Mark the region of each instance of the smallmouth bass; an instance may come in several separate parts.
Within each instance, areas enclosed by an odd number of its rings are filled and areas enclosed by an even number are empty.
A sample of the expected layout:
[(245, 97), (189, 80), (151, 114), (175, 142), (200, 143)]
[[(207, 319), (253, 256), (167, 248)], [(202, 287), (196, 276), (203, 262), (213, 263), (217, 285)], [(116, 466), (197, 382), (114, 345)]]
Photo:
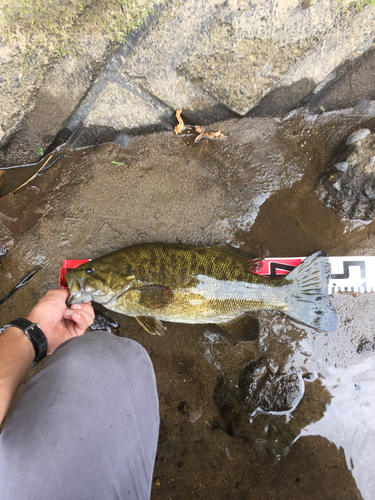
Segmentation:
[(65, 275), (69, 288), (68, 304), (94, 301), (113, 311), (135, 317), (147, 332), (162, 335), (165, 330), (162, 321), (189, 323), (215, 323), (234, 337), (245, 341), (257, 339), (259, 332), (259, 322), (249, 311), (268, 309), (280, 311), (301, 323), (323, 331), (335, 331), (337, 324), (337, 317), (327, 295), (330, 270), (328, 258), (324, 252), (317, 252), (304, 260), (301, 264), (284, 278), (267, 278), (254, 273), (257, 263), (250, 255), (227, 244), (210, 246), (192, 246), (181, 244), (147, 243), (126, 247), (85, 263)]

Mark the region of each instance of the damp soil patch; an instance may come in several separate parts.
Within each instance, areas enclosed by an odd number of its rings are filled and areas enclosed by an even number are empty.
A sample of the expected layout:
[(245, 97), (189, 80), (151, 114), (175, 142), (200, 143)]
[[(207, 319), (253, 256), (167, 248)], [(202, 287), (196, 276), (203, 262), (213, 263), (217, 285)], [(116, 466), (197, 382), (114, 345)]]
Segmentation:
[[(131, 244), (154, 241), (206, 244), (230, 242), (258, 256), (303, 256), (323, 248), (331, 254), (374, 254), (374, 224), (354, 226), (321, 204), (314, 193), (319, 177), (349, 134), (358, 127), (375, 128), (375, 118), (347, 111), (310, 117), (301, 110), (283, 120), (259, 119), (232, 120), (206, 127), (207, 132), (220, 130), (227, 139), (215, 141), (204, 139), (195, 143), (182, 134), (163, 133), (133, 138), (126, 147), (111, 143), (100, 145), (87, 157), (89, 149), (70, 151), (51, 168), (11, 195), (19, 212), (11, 212), (9, 206), (1, 206), (1, 237), (14, 240), (7, 254), (12, 264), (9, 269), (0, 268), (0, 297), (28, 270), (38, 265), (42, 268), (32, 281), (12, 295), (0, 309), (3, 322), (24, 315), (49, 288), (58, 287), (59, 269), (64, 258), (92, 258)], [(168, 323), (165, 337), (147, 335), (134, 319), (99, 309), (110, 317), (116, 334), (136, 339), (149, 352), (155, 368), (160, 402), (161, 426), (154, 476), (152, 498), (190, 499), (225, 498), (235, 499), (292, 498), (335, 498), (340, 483), (343, 498), (352, 499), (361, 497), (342, 450), (327, 439), (311, 436), (293, 442), (308, 423), (320, 418), (329, 399), (318, 373), (336, 365), (344, 367), (360, 363), (364, 356), (372, 356), (373, 351), (358, 353), (357, 348), (364, 333), (372, 339), (372, 297), (333, 297), (339, 316), (339, 329), (330, 337), (297, 324), (278, 313), (267, 312), (258, 315), (261, 323), (260, 340), (249, 343), (235, 342), (213, 326)], [(297, 373), (305, 376), (305, 391), (298, 407), (301, 416), (258, 414), (251, 420), (250, 409), (237, 404), (236, 387), (246, 367), (264, 358), (275, 374)], [(214, 394), (223, 376), (226, 382), (226, 393), (234, 396), (226, 402), (232, 404), (231, 419), (240, 407), (241, 425), (231, 433)], [(15, 225), (29, 209), (27, 189), (35, 190), (35, 205), (44, 207), (36, 225), (22, 232)]]

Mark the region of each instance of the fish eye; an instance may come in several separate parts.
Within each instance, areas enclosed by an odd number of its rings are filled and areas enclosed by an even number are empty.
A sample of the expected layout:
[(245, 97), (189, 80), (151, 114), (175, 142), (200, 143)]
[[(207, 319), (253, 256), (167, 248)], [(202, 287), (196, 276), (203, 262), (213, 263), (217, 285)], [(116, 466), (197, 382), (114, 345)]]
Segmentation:
[(88, 274), (92, 274), (94, 272), (94, 268), (93, 267), (89, 267), (86, 269), (86, 273)]

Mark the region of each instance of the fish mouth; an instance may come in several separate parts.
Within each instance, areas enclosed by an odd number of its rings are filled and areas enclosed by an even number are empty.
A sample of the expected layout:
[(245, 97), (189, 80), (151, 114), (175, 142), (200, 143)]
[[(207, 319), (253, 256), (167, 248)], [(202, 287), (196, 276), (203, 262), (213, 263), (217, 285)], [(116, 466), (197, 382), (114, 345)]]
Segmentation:
[(92, 294), (86, 291), (83, 285), (77, 277), (76, 278), (70, 270), (65, 274), (65, 278), (68, 285), (69, 290), (69, 294), (68, 298), (66, 302), (68, 306), (74, 304), (89, 302), (92, 300)]

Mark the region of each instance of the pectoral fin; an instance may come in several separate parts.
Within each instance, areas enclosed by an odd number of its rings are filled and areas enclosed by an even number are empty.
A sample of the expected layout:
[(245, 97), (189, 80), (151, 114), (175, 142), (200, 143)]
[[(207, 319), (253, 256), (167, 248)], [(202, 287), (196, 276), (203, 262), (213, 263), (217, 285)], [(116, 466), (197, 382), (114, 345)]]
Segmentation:
[(146, 285), (136, 290), (140, 294), (139, 303), (153, 309), (161, 308), (167, 306), (173, 299), (173, 294), (172, 290), (168, 287), (161, 285)]
[(257, 339), (259, 335), (259, 321), (255, 317), (248, 313), (241, 314), (242, 315), (231, 320), (218, 323), (221, 328), (226, 331), (232, 336), (242, 341), (252, 341)]
[(161, 336), (164, 335), (165, 331), (165, 327), (163, 325), (161, 321), (153, 317), (136, 317), (136, 319), (143, 328), (149, 333), (154, 335), (157, 334)]

